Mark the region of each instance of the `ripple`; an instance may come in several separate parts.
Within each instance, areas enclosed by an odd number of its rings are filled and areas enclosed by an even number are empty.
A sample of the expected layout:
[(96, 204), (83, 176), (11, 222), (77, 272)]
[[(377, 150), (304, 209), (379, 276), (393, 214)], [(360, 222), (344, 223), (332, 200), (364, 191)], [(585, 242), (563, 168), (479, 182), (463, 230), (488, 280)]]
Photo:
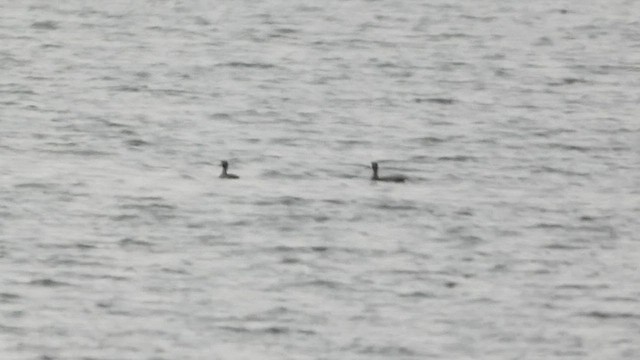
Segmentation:
[(55, 186), (55, 184), (47, 183), (41, 183), (30, 182), (26, 183), (22, 183), (14, 185), (15, 188), (22, 189), (39, 189), (39, 190), (51, 188)]
[(16, 294), (4, 292), (0, 292), (0, 303), (6, 303), (15, 301), (21, 298), (20, 297), (20, 296)]
[(125, 141), (126, 144), (133, 147), (139, 147), (147, 145), (149, 145), (149, 143), (141, 139), (133, 139)]
[[(175, 210), (176, 206), (168, 204), (161, 202), (152, 202), (148, 203), (140, 203), (124, 204), (120, 205), (120, 209), (131, 210), (140, 210), (148, 212), (166, 212), (169, 210)], [(141, 201), (145, 201), (142, 198)]]
[(584, 215), (579, 217), (579, 220), (583, 222), (593, 222), (599, 219), (600, 218), (592, 216), (586, 215)]
[(305, 288), (309, 287), (314, 288), (325, 288), (334, 290), (339, 289), (344, 287), (344, 284), (334, 281), (322, 279), (316, 279), (314, 280), (295, 282), (278, 286), (278, 288)]
[(557, 174), (570, 176), (581, 177), (586, 177), (590, 176), (590, 174), (573, 171), (565, 169), (563, 169), (547, 166), (542, 166), (532, 169), (533, 174), (534, 173), (540, 173)]
[(381, 345), (368, 345), (364, 346), (360, 345), (356, 345), (357, 351), (359, 353), (370, 355), (381, 355), (394, 357), (395, 356), (414, 356), (418, 355), (415, 351), (407, 347), (390, 345), (389, 346)]
[(291, 257), (283, 257), (280, 262), (283, 264), (298, 264), (302, 262), (300, 259)]
[(122, 215), (111, 216), (111, 218), (112, 220), (117, 222), (124, 221), (128, 221), (132, 220), (139, 219), (139, 216), (134, 214), (120, 214)]
[(566, 227), (562, 224), (552, 223), (538, 223), (534, 225), (529, 228), (549, 229), (561, 229)]
[(148, 88), (147, 86), (143, 86), (125, 85), (121, 85), (113, 87), (113, 90), (119, 92), (131, 93), (135, 93), (140, 92), (144, 90), (147, 90)]
[(434, 103), (444, 105), (450, 105), (454, 104), (457, 100), (450, 98), (415, 98), (413, 102), (420, 103), (426, 102), (430, 103)]
[(30, 281), (29, 284), (37, 286), (49, 287), (53, 287), (68, 286), (71, 284), (47, 278), (43, 278), (45, 279), (38, 279)]
[(415, 210), (419, 208), (415, 205), (409, 204), (393, 204), (383, 203), (385, 204), (380, 204), (375, 207), (382, 210), (402, 211), (411, 210)]
[(560, 81), (554, 82), (549, 83), (550, 86), (562, 86), (578, 84), (586, 83), (588, 82), (584, 79), (576, 78), (562, 78)]
[(235, 62), (230, 62), (217, 65), (219, 66), (237, 68), (245, 68), (266, 69), (271, 69), (276, 67), (275, 65), (266, 63), (252, 62), (247, 62), (233, 61)]
[(256, 201), (256, 205), (260, 206), (279, 205), (293, 206), (296, 205), (302, 205), (309, 202), (310, 200), (301, 197), (289, 196), (283, 196), (275, 198)]
[(582, 250), (586, 248), (583, 246), (572, 245), (564, 244), (551, 244), (543, 246), (543, 248), (555, 250)]
[(588, 290), (597, 289), (601, 290), (610, 288), (608, 285), (604, 284), (562, 284), (555, 287), (558, 289), (581, 290)]
[(31, 28), (45, 30), (54, 30), (58, 29), (59, 25), (56, 21), (52, 21), (48, 20), (50, 21), (39, 21), (32, 23)]
[(640, 319), (640, 314), (634, 313), (615, 312), (595, 311), (590, 311), (592, 312), (580, 313), (581, 316), (590, 317), (600, 319)]
[(8, 325), (0, 324), (0, 334), (14, 334), (22, 336), (25, 336), (28, 332), (28, 330), (24, 328), (16, 326), (12, 326)]
[(122, 247), (148, 247), (153, 246), (153, 243), (132, 238), (124, 238), (119, 241), (119, 245)]
[(274, 30), (275, 32), (276, 33), (280, 35), (286, 35), (299, 33), (299, 30), (296, 29), (283, 27), (284, 28), (278, 28)]
[(456, 32), (448, 32), (450, 33), (445, 33), (435, 34), (431, 35), (432, 40), (437, 41), (445, 40), (458, 39), (473, 38), (474, 36), (469, 34)]
[(334, 205), (343, 205), (348, 204), (348, 202), (342, 199), (323, 199), (322, 202)]
[(462, 162), (470, 162), (479, 160), (476, 157), (464, 155), (456, 155), (454, 156), (446, 156), (438, 157), (437, 160), (441, 161)]
[(421, 137), (413, 139), (415, 141), (422, 144), (427, 145), (434, 145), (446, 142), (452, 140), (449, 138), (444, 138), (431, 136), (427, 136), (425, 137)]
[(434, 298), (437, 296), (433, 293), (422, 291), (411, 291), (413, 292), (399, 294), (400, 297), (413, 298)]
[(573, 151), (584, 152), (588, 152), (594, 150), (594, 147), (566, 144), (552, 143), (547, 145), (548, 147), (561, 150)]
[(233, 332), (244, 333), (279, 335), (300, 334), (309, 335), (313, 335), (317, 333), (312, 330), (308, 330), (295, 328), (284, 326), (273, 326), (259, 327), (237, 326), (224, 325), (219, 327), (219, 328)]

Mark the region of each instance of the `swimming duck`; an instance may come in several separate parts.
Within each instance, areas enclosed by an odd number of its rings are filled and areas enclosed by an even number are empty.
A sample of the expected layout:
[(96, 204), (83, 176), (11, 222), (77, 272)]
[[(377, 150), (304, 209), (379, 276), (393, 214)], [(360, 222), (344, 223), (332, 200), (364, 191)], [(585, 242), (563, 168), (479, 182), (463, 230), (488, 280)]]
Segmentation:
[(373, 171), (373, 175), (371, 179), (371, 180), (375, 181), (392, 182), (403, 182), (407, 180), (406, 176), (401, 175), (397, 175), (387, 176), (382, 177), (378, 176), (378, 163), (376, 162), (372, 162), (371, 165)]
[(238, 175), (227, 173), (228, 166), (228, 162), (225, 160), (223, 160), (222, 162), (221, 160), (222, 172), (219, 177), (223, 179), (238, 179), (239, 177)]

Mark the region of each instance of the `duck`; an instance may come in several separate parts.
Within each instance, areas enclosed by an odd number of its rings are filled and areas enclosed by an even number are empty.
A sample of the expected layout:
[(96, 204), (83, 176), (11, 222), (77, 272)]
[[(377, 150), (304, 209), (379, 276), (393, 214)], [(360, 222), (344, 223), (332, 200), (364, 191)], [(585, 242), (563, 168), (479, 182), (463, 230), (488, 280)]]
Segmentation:
[(239, 179), (239, 176), (238, 176), (234, 174), (227, 173), (228, 167), (228, 162), (225, 160), (223, 160), (222, 162), (221, 160), (222, 172), (219, 177), (219, 178), (226, 179)]
[(376, 162), (372, 162), (371, 165), (373, 171), (373, 175), (370, 179), (374, 181), (391, 182), (405, 182), (408, 178), (402, 175), (396, 175), (386, 176), (380, 177), (378, 174), (378, 163)]

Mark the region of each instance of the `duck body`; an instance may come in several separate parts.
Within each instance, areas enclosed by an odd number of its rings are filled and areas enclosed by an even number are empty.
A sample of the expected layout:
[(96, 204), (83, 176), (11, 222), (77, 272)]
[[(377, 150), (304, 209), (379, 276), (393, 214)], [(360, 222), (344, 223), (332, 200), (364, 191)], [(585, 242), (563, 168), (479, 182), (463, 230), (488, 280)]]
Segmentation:
[(373, 174), (371, 178), (372, 181), (391, 182), (397, 182), (395, 183), (405, 182), (407, 179), (407, 177), (400, 175), (382, 176), (382, 177), (378, 175), (378, 166), (377, 162), (372, 162), (371, 165), (373, 172)]
[(239, 179), (239, 176), (227, 172), (228, 168), (228, 162), (226, 161), (221, 161), (222, 171), (222, 172), (219, 177), (219, 178), (224, 179)]
[(220, 175), (219, 178), (226, 179), (239, 179), (239, 176), (233, 174), (224, 173)]

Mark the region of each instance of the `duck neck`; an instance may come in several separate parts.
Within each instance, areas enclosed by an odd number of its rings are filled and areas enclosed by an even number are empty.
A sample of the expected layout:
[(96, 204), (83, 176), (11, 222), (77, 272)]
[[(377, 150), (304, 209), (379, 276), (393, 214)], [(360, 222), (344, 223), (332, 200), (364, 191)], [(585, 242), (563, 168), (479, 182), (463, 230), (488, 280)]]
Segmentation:
[(376, 180), (380, 177), (378, 177), (378, 172), (377, 168), (373, 168), (373, 174), (372, 179)]

